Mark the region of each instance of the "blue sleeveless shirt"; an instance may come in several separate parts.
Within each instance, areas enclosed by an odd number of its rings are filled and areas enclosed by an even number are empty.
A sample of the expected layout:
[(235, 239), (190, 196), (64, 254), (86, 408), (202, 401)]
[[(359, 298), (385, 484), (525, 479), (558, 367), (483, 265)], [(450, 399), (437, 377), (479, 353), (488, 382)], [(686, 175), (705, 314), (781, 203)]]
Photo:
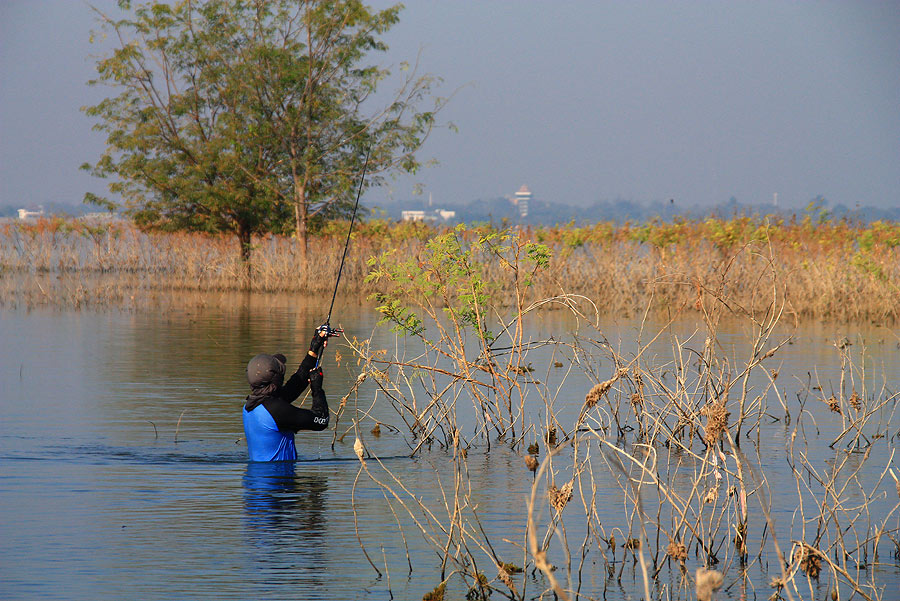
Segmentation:
[(294, 432), (279, 430), (273, 417), (263, 405), (259, 404), (251, 411), (243, 410), (243, 425), (248, 448), (250, 461), (291, 461), (296, 460), (297, 456), (295, 447)]

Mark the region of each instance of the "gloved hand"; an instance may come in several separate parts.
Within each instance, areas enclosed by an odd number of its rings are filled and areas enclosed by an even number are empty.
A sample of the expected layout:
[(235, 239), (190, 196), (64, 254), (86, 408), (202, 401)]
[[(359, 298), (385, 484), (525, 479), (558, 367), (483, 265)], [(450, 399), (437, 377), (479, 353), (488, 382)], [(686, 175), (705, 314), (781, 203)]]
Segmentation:
[(310, 373), (310, 388), (313, 393), (318, 392), (322, 390), (323, 380), (323, 375), (321, 367), (313, 369)]
[(309, 351), (317, 357), (319, 357), (327, 344), (328, 336), (326, 332), (318, 329), (315, 332), (310, 344)]

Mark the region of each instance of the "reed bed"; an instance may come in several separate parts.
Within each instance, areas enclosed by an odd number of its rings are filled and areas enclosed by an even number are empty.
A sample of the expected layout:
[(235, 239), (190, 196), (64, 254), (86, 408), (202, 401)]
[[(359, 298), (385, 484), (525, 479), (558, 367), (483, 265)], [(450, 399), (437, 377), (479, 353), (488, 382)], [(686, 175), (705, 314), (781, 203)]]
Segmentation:
[[(514, 230), (519, 241), (532, 241), (549, 247), (551, 266), (535, 276), (534, 287), (547, 298), (563, 291), (602, 301), (604, 312), (633, 315), (649, 306), (655, 311), (696, 305), (704, 292), (728, 280), (730, 300), (755, 310), (762, 308), (752, 294), (762, 266), (771, 263), (781, 274), (789, 316), (889, 323), (900, 317), (900, 224), (876, 223), (865, 225), (807, 219), (798, 221), (744, 218), (616, 226), (606, 223), (583, 227), (574, 225)], [(328, 222), (310, 241), (309, 273), (303, 271), (297, 240), (274, 235), (256, 239), (249, 269), (241, 261), (237, 239), (196, 233), (145, 232), (124, 221), (92, 223), (51, 217), (31, 223), (10, 222), (0, 226), (0, 303), (6, 305), (63, 304), (110, 304), (132, 297), (151, 298), (153, 292), (181, 290), (204, 291), (248, 290), (323, 293), (333, 288), (348, 223)], [(429, 240), (449, 230), (418, 224), (372, 220), (362, 223), (355, 232), (342, 280), (343, 291), (365, 295), (377, 290), (367, 279), (369, 259), (389, 250), (410, 260), (422, 255)], [(497, 230), (484, 224), (459, 233), (461, 240), (470, 242)], [(492, 293), (511, 303), (511, 287), (496, 273)]]
[[(360, 463), (359, 475), (380, 487), (407, 536), (419, 535), (433, 547), (440, 574), (422, 599), (440, 598), (451, 583), (469, 599), (506, 598), (600, 599), (625, 583), (644, 599), (713, 599), (721, 587), (731, 595), (778, 599), (891, 599), (893, 592), (880, 575), (900, 572), (900, 494), (896, 453), (898, 394), (885, 375), (880, 383), (850, 341), (834, 340), (842, 368), (836, 378), (823, 382), (809, 374), (780, 373), (779, 353), (791, 342), (786, 286), (774, 253), (762, 255), (750, 290), (742, 290), (730, 280), (733, 256), (721, 259), (717, 284), (699, 288), (695, 302), (671, 313), (697, 312), (697, 331), (683, 338), (668, 329), (641, 331), (634, 352), (624, 352), (600, 330), (599, 307), (585, 296), (563, 292), (543, 299), (536, 273), (554, 268), (544, 247), (521, 241), (516, 233), (486, 235), (468, 245), (456, 234), (439, 235), (413, 262), (394, 252), (373, 263), (369, 281), (378, 284), (379, 311), (398, 334), (419, 342), (386, 349), (373, 346), (372, 339), (349, 341), (361, 368), (357, 383), (336, 408), (334, 442), (350, 439)], [(479, 513), (479, 491), (469, 476), (470, 458), (500, 446), (521, 454), (520, 473), (533, 481), (528, 494), (508, 500), (522, 508), (523, 539), (488, 532)], [(372, 410), (378, 404), (389, 405), (398, 417), (389, 430), (405, 433), (413, 455), (434, 455), (438, 503), (379, 460), (368, 446)], [(541, 341), (528, 337), (550, 306), (571, 313), (574, 325), (565, 333)], [(722, 320), (739, 320), (747, 337), (736, 347), (720, 339)], [(495, 303), (488, 288), (501, 274), (513, 301)], [(375, 388), (374, 400), (360, 408), (359, 389), (367, 383)], [(788, 466), (775, 483), (772, 465)]]

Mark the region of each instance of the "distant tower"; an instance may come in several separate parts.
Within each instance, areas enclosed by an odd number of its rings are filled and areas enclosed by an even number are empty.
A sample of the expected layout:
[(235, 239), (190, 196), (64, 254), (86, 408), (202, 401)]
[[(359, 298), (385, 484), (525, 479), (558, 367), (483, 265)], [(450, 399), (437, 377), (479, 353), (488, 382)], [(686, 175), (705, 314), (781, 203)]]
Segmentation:
[(525, 218), (528, 216), (529, 208), (529, 203), (532, 198), (532, 194), (527, 186), (523, 184), (518, 191), (514, 194), (513, 202), (517, 207), (519, 212), (520, 218)]

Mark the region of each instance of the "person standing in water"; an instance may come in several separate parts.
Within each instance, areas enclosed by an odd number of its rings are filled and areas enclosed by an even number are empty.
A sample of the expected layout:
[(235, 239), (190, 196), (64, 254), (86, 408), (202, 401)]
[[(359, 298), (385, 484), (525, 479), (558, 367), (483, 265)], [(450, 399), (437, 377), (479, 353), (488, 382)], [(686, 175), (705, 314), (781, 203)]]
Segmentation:
[[(243, 408), (243, 425), (248, 448), (250, 461), (291, 461), (297, 458), (294, 437), (296, 432), (303, 430), (323, 431), (328, 427), (330, 414), (323, 387), (323, 376), (321, 368), (317, 366), (317, 360), (325, 348), (329, 334), (329, 329), (318, 328), (315, 333), (308, 352), (295, 373), (284, 383), (287, 358), (281, 354), (259, 354), (252, 358), (247, 366), (247, 376), (251, 391)], [(294, 406), (292, 402), (297, 399), (309, 385), (312, 398), (311, 410)]]

